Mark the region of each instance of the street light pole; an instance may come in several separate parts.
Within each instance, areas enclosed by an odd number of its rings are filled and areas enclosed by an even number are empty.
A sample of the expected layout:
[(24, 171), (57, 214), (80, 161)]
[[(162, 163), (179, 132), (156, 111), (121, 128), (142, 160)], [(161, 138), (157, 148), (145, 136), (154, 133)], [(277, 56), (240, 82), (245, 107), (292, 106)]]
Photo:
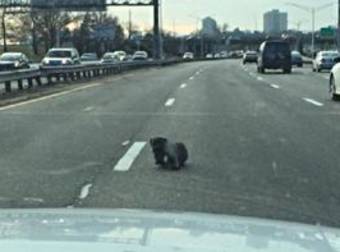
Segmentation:
[(311, 48), (312, 54), (312, 58), (314, 58), (315, 46), (315, 15), (316, 9), (314, 8), (312, 8), (312, 43)]
[[(311, 49), (313, 57), (314, 57), (315, 45), (315, 20), (316, 12), (332, 6), (334, 5), (333, 1), (332, 3), (330, 3), (316, 7), (312, 7), (304, 5), (302, 5), (294, 3), (285, 3), (288, 5), (293, 6), (295, 7), (311, 13), (312, 17), (312, 42)], [(339, 9), (339, 13), (340, 15), (340, 11)], [(339, 0), (339, 4), (340, 2), (340, 0)], [(339, 22), (340, 24), (340, 21)]]
[(337, 28), (336, 37), (337, 47), (339, 51), (340, 49), (340, 0), (338, 0), (338, 7), (337, 5), (338, 13), (338, 24)]
[(338, 29), (340, 29), (340, 0), (338, 0)]

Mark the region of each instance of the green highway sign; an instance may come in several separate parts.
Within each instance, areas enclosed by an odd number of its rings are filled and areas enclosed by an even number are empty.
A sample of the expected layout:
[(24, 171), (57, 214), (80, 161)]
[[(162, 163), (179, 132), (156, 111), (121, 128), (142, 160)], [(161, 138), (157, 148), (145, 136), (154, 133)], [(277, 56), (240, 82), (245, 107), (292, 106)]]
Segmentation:
[(335, 38), (336, 32), (334, 28), (332, 27), (327, 27), (325, 28), (321, 28), (320, 33), (320, 37), (323, 38)]

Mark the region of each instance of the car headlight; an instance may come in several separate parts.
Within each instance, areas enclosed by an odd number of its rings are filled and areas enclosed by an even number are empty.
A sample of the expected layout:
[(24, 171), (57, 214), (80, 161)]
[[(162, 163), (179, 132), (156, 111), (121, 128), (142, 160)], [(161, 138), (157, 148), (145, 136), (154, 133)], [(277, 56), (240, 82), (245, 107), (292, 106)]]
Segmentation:
[(19, 67), (20, 64), (17, 60), (14, 64), (15, 67)]
[(48, 65), (49, 64), (49, 60), (47, 59), (43, 59), (42, 63), (44, 64), (42, 65)]

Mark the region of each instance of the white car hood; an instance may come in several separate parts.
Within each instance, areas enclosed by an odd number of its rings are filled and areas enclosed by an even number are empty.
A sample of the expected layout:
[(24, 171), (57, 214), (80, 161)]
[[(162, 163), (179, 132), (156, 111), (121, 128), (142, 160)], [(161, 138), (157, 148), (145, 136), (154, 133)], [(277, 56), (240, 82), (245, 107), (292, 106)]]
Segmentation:
[(46, 61), (44, 60), (53, 61), (58, 61), (67, 60), (71, 61), (71, 58), (58, 58), (46, 57), (42, 60)]
[(313, 226), (248, 218), (191, 213), (171, 213), (150, 211), (128, 210), (97, 210), (62, 209), (58, 210), (0, 210), (0, 251), (66, 252), (82, 252), (93, 251), (104, 252), (177, 251), (203, 252), (217, 251), (246, 252), (273, 251), (277, 252), (340, 251), (340, 231), (335, 229)]

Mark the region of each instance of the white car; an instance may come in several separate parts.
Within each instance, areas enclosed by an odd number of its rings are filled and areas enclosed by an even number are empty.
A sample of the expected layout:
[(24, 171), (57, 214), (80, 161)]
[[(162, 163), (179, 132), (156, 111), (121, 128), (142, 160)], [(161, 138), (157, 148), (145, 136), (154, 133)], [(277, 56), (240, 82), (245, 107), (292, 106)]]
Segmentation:
[(48, 52), (42, 61), (42, 65), (45, 66), (58, 66), (71, 65), (80, 64), (80, 58), (77, 49), (73, 48), (53, 48), (48, 51)]
[(133, 56), (132, 59), (132, 60), (137, 61), (144, 61), (148, 60), (148, 53), (145, 51), (136, 51)]
[(113, 53), (118, 61), (126, 61), (127, 59), (127, 53), (124, 51), (116, 51)]
[(338, 57), (334, 59), (334, 61), (335, 65), (333, 67), (331, 71), (329, 83), (329, 87), (331, 97), (333, 100), (337, 100), (340, 96), (340, 57)]
[(119, 60), (117, 59), (115, 54), (111, 52), (108, 52), (104, 54), (101, 60), (101, 63), (104, 64), (113, 64), (117, 62)]
[(185, 54), (184, 52), (183, 59), (186, 60), (193, 60), (194, 58), (194, 54), (191, 52), (186, 52)]
[(313, 61), (313, 71), (321, 72), (323, 70), (331, 70), (335, 64), (334, 61), (335, 58), (339, 57), (339, 53), (336, 51), (320, 51), (317, 55), (315, 59)]

